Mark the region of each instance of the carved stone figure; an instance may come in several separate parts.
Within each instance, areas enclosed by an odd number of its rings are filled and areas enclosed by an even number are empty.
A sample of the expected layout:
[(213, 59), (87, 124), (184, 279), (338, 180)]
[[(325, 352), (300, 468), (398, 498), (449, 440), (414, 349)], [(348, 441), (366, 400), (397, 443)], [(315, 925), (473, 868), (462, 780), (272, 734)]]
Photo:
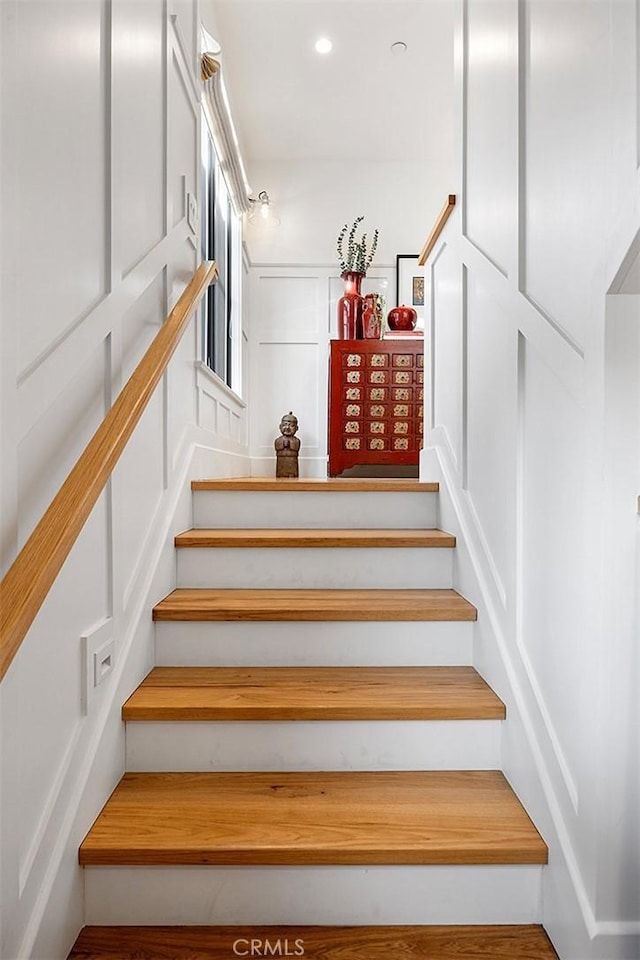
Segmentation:
[(281, 434), (274, 443), (277, 458), (276, 473), (276, 478), (295, 478), (299, 477), (298, 456), (301, 443), (295, 435), (298, 429), (298, 421), (295, 415), (291, 411), (283, 416), (279, 427)]

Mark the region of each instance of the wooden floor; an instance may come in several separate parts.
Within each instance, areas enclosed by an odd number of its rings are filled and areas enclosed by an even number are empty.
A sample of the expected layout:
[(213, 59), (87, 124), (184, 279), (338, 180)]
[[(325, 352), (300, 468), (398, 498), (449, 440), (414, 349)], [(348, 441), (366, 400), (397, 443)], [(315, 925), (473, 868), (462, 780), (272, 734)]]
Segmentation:
[(210, 529), (200, 528), (186, 531), (175, 537), (175, 547), (208, 548), (216, 547), (239, 548), (247, 547), (334, 548), (367, 548), (371, 547), (398, 548), (453, 548), (457, 544), (454, 536), (438, 529), (417, 530), (413, 529), (246, 529)]
[(410, 667), (156, 667), (123, 706), (123, 719), (128, 721), (305, 720), (425, 720), (502, 719), (506, 716), (504, 704), (472, 667)]
[[(246, 941), (260, 941), (263, 956), (302, 956), (308, 960), (557, 960), (557, 955), (543, 929), (536, 925), (517, 926), (432, 926), (328, 927), (87, 927), (81, 932), (68, 960), (230, 960), (248, 949)], [(269, 944), (269, 953), (265, 953), (266, 940)]]
[(249, 621), (443, 621), (448, 620), (471, 621), (476, 619), (476, 608), (452, 589), (342, 590), (293, 590), (237, 589), (232, 590), (183, 588), (175, 590), (154, 607), (153, 618), (157, 621)]
[(329, 478), (307, 479), (279, 479), (263, 477), (235, 478), (191, 481), (191, 489), (195, 491), (294, 491), (317, 492), (408, 492), (412, 493), (439, 492), (439, 483), (423, 482), (411, 479), (351, 479)]
[(277, 773), (126, 773), (80, 847), (80, 864), (476, 864), (544, 864), (548, 858), (546, 846), (500, 771), (332, 772)]

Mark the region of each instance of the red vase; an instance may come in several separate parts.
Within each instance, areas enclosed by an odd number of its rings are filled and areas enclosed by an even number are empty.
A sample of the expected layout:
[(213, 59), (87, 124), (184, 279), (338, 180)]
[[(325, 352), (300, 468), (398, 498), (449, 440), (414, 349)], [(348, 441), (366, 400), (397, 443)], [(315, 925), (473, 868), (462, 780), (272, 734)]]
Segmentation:
[(382, 331), (382, 317), (381, 313), (376, 313), (376, 305), (377, 297), (373, 294), (368, 294), (364, 296), (362, 325), (363, 329), (363, 339), (380, 339)]
[(390, 330), (409, 331), (414, 330), (417, 322), (417, 312), (411, 307), (403, 305), (393, 308), (388, 315), (388, 323)]
[(357, 272), (346, 272), (341, 275), (345, 283), (345, 292), (338, 302), (338, 335), (340, 339), (352, 340), (362, 338), (362, 328), (363, 298), (360, 293), (361, 285), (364, 274)]

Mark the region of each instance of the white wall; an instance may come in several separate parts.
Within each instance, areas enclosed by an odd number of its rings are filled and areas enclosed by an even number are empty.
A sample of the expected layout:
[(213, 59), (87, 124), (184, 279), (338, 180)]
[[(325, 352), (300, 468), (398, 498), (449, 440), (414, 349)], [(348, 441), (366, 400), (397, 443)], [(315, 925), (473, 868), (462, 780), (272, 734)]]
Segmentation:
[[(422, 474), (443, 479), (441, 524), (462, 536), (456, 571), (456, 585), (479, 606), (476, 664), (509, 706), (503, 760), (505, 771), (550, 845), (550, 863), (544, 874), (543, 920), (564, 960), (631, 960), (640, 954), (640, 819), (638, 800), (638, 519), (636, 507), (640, 469), (638, 393), (640, 305), (632, 285), (634, 240), (640, 225), (637, 44), (640, 4), (633, 0), (460, 0), (457, 44), (459, 205), (427, 265), (432, 307), (427, 341), (432, 373)], [(623, 275), (607, 294), (623, 262)]]
[(345, 222), (351, 224), (358, 215), (365, 215), (363, 226), (370, 237), (377, 226), (381, 232), (375, 264), (395, 264), (396, 253), (419, 253), (449, 191), (453, 173), (453, 123), (451, 123), (451, 143), (441, 143), (441, 153), (426, 162), (408, 158), (406, 162), (363, 161), (261, 161), (249, 158), (248, 166), (251, 183), (256, 192), (266, 188), (282, 222), (277, 230), (264, 234), (248, 225), (246, 239), (252, 262), (258, 264), (328, 264), (336, 262), (336, 237)]
[[(197, 65), (197, 3), (174, 0), (85, 0), (81, 3), (44, 0), (3, 0), (0, 7), (2, 111), (2, 383), (0, 428), (2, 433), (0, 557), (5, 572), (197, 266), (197, 242), (185, 219), (185, 194), (198, 191), (199, 83)], [(11, 959), (64, 957), (83, 922), (82, 874), (77, 864), (77, 846), (125, 767), (120, 705), (152, 663), (151, 604), (174, 585), (173, 532), (190, 524), (189, 477), (247, 473), (245, 406), (199, 365), (199, 326), (194, 319), (114, 473), (0, 688), (2, 719), (2, 956)], [(91, 691), (88, 714), (82, 708), (81, 635), (115, 640), (116, 669), (106, 682)]]

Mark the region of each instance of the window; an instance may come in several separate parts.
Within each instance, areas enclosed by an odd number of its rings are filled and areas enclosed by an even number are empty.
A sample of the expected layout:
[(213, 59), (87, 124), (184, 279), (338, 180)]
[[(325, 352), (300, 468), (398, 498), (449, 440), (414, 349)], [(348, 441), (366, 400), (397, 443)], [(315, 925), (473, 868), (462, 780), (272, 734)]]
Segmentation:
[(216, 260), (219, 271), (219, 278), (216, 284), (211, 285), (203, 302), (202, 314), (203, 326), (203, 356), (206, 363), (221, 379), (237, 393), (241, 392), (240, 372), (241, 368), (240, 355), (241, 324), (240, 301), (241, 281), (241, 222), (234, 210), (215, 147), (213, 136), (203, 112), (202, 131), (202, 187), (201, 246), (203, 259)]

